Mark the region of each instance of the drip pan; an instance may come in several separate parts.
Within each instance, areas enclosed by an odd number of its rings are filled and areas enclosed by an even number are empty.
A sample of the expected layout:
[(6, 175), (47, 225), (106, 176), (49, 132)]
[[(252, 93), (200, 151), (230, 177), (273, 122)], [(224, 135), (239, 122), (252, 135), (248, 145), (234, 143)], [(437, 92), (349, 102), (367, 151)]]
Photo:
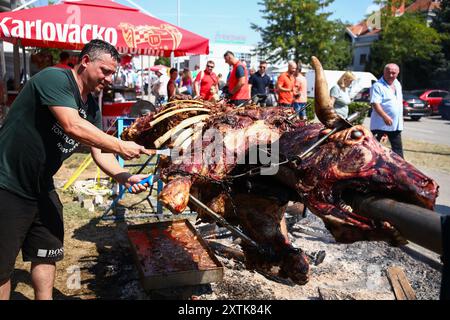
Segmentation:
[(180, 220), (178, 221), (162, 222), (131, 226), (128, 227), (128, 237), (133, 255), (140, 275), (142, 285), (145, 290), (150, 290), (204, 284), (223, 281), (224, 267), (204, 240), (188, 220)]

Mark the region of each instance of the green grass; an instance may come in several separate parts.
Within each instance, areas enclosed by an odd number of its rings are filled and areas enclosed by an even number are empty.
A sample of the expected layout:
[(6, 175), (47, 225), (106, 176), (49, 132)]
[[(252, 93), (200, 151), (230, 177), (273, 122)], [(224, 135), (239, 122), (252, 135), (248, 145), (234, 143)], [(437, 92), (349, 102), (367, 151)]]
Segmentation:
[(69, 202), (63, 202), (64, 204), (64, 216), (66, 220), (87, 221), (99, 215), (95, 212), (90, 212), (87, 210), (83, 208), (81, 208), (81, 205), (77, 202), (71, 201)]
[(450, 173), (450, 147), (443, 145), (432, 144), (415, 140), (403, 139), (404, 149), (405, 156), (406, 160), (417, 166), (444, 172)]

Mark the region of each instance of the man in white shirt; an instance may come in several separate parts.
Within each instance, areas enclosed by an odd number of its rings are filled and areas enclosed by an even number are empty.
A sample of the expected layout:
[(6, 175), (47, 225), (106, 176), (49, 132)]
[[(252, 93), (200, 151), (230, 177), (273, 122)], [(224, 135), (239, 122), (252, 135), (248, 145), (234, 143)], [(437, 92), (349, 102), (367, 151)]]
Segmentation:
[(158, 103), (162, 103), (166, 101), (167, 99), (167, 85), (170, 79), (168, 75), (167, 74), (167, 68), (163, 68), (155, 72), (158, 78), (153, 84), (152, 87), (152, 93), (155, 95), (157, 104)]
[(382, 78), (371, 87), (371, 102), (373, 110), (371, 117), (371, 130), (376, 138), (380, 141), (383, 137), (388, 136), (393, 151), (403, 158), (403, 150), (401, 134), (403, 130), (404, 121), (403, 120), (403, 102), (402, 87), (397, 78), (400, 72), (399, 66), (395, 64), (387, 64), (384, 70), (384, 73)]

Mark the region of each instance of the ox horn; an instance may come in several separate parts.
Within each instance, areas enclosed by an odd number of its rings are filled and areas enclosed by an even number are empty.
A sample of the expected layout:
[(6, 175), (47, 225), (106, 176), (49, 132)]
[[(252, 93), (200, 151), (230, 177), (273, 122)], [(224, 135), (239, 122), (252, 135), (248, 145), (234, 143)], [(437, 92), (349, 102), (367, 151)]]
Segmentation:
[(342, 125), (346, 123), (345, 119), (339, 116), (336, 112), (333, 105), (331, 104), (329, 91), (323, 68), (321, 63), (317, 58), (313, 56), (312, 59), (312, 65), (315, 71), (315, 112), (319, 120), (323, 124), (328, 128), (333, 129)]

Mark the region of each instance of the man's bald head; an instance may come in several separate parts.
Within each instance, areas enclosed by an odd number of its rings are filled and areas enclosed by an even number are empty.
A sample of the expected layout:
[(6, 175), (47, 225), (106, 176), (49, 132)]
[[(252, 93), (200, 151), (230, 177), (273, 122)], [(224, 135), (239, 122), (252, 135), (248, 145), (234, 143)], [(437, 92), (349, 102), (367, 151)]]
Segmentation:
[(297, 63), (293, 61), (289, 61), (288, 64), (288, 73), (290, 74), (294, 74), (296, 72), (297, 68)]
[(400, 70), (400, 68), (397, 64), (393, 63), (389, 63), (391, 64), (387, 64), (384, 69), (385, 70), (389, 70), (394, 69), (398, 71)]
[(397, 78), (400, 72), (400, 69), (398, 65), (393, 63), (392, 63), (385, 65), (383, 76), (386, 82), (391, 85)]

